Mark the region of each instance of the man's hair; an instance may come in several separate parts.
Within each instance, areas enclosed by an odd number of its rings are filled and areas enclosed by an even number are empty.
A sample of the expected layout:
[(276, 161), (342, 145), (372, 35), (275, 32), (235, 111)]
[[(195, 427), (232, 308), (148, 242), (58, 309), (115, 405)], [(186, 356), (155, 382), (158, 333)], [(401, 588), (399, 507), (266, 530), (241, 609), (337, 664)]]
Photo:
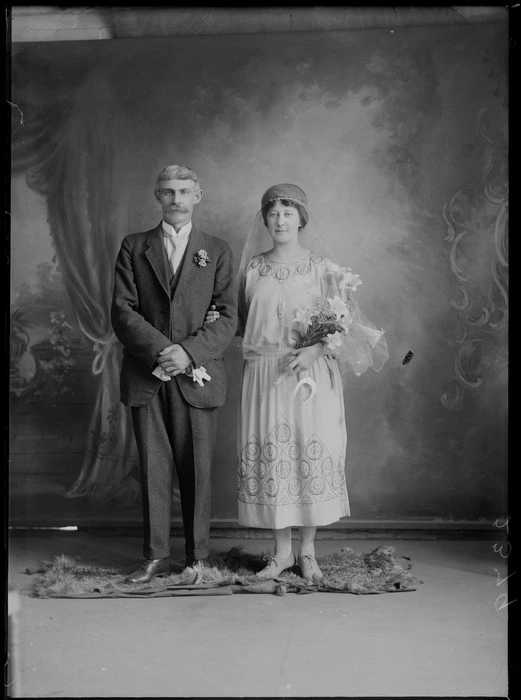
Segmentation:
[(156, 188), (159, 187), (160, 182), (177, 179), (180, 180), (192, 180), (196, 189), (200, 189), (199, 180), (194, 170), (187, 166), (181, 165), (170, 165), (163, 169), (159, 174), (156, 181)]

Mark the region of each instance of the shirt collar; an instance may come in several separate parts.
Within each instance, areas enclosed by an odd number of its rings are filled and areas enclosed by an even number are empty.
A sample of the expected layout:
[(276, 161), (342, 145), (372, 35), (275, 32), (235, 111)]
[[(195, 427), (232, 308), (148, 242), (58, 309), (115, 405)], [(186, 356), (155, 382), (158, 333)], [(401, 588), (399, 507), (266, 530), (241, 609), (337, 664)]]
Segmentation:
[(188, 236), (192, 229), (192, 222), (191, 220), (180, 229), (179, 232), (176, 232), (175, 228), (164, 220), (162, 220), (162, 226), (163, 230), (166, 234), (175, 238), (180, 237)]

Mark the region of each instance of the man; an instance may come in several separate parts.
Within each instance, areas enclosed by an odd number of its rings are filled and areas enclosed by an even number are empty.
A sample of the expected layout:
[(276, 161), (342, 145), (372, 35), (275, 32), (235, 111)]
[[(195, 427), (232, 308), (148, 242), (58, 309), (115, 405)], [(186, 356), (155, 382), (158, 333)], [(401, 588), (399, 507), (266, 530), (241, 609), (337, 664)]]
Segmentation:
[[(225, 241), (198, 230), (192, 223), (193, 208), (203, 198), (197, 175), (189, 167), (173, 165), (164, 169), (158, 176), (154, 195), (162, 207), (163, 221), (149, 231), (127, 235), (123, 240), (116, 264), (111, 317), (115, 334), (124, 346), (120, 383), (122, 403), (130, 407), (140, 460), (144, 529), (144, 564), (128, 577), (127, 582), (144, 583), (170, 571), (170, 525), (174, 467), (178, 475), (185, 540), (185, 566), (197, 566), (209, 555), (210, 503), (210, 468), (215, 443), (217, 407), (224, 404), (226, 391), (226, 371), (222, 354), (235, 334), (237, 319), (236, 296), (231, 249)], [(219, 309), (220, 317), (212, 323), (204, 324), (206, 312), (212, 304)]]

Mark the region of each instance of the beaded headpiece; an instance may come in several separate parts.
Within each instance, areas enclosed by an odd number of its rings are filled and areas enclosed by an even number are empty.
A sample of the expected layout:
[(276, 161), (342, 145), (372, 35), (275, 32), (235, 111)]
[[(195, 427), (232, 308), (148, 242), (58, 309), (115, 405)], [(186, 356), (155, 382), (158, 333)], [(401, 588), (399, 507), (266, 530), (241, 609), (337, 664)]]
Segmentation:
[(271, 186), (264, 194), (261, 200), (261, 208), (264, 208), (268, 204), (280, 200), (286, 200), (297, 203), (302, 208), (302, 214), (307, 224), (309, 216), (307, 210), (307, 199), (306, 195), (302, 189), (296, 185), (285, 183)]

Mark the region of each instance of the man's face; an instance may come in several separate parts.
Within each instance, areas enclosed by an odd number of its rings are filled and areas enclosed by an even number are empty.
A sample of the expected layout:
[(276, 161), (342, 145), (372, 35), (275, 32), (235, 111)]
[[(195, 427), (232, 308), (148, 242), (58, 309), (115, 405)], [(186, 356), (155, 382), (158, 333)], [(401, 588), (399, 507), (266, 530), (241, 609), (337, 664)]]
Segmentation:
[(164, 220), (171, 225), (178, 229), (188, 223), (191, 219), (194, 206), (202, 199), (202, 191), (198, 189), (193, 181), (188, 179), (184, 180), (174, 180), (161, 181), (155, 191), (155, 197), (162, 207)]

